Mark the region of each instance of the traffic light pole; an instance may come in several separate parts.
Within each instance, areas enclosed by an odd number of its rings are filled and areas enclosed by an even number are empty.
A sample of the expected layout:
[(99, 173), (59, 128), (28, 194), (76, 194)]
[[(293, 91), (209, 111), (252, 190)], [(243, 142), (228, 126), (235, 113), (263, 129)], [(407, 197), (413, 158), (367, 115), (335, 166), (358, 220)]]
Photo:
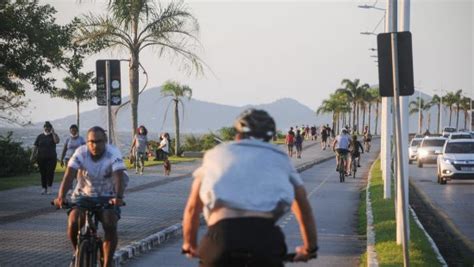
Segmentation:
[(110, 61), (106, 60), (106, 87), (107, 109), (107, 127), (108, 143), (111, 144), (113, 139), (112, 132), (112, 127), (111, 122), (112, 124), (111, 117), (111, 88)]

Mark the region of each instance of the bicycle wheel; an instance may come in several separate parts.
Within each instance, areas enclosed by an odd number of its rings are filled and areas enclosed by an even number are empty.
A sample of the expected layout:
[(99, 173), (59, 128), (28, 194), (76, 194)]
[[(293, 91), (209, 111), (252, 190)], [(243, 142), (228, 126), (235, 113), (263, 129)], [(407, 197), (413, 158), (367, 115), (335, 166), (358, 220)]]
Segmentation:
[(88, 267), (92, 265), (90, 265), (91, 257), (91, 245), (89, 240), (85, 239), (84, 241), (83, 239), (79, 245), (76, 257), (75, 263), (75, 267)]
[(353, 159), (352, 162), (352, 171), (353, 177), (355, 180), (357, 168), (357, 164), (356, 159)]
[(93, 253), (92, 251), (91, 257), (90, 266), (99, 267), (105, 266), (104, 265), (104, 257), (102, 245), (102, 241), (99, 239), (94, 242)]

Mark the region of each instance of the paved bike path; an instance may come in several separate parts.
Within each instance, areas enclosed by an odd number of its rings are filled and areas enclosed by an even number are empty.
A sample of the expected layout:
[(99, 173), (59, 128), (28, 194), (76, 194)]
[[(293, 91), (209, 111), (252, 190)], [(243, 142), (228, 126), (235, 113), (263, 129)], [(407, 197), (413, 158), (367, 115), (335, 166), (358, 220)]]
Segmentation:
[[(373, 143), (372, 152), (364, 154), (361, 162), (362, 166), (358, 171), (355, 179), (348, 177), (345, 183), (340, 184), (338, 174), (335, 170), (336, 160), (330, 160), (316, 165), (301, 173), (308, 193), (308, 197), (316, 217), (320, 250), (318, 259), (305, 263), (299, 263), (287, 264), (291, 266), (357, 266), (361, 254), (365, 251), (366, 245), (365, 236), (361, 237), (356, 233), (357, 212), (360, 190), (365, 189), (367, 175), (371, 164), (378, 155), (379, 143)], [(198, 260), (194, 259), (190, 260), (180, 254), (182, 239), (177, 238), (161, 246), (149, 253), (133, 259), (123, 265), (128, 266), (154, 266), (173, 267), (182, 266), (198, 266)], [(291, 252), (301, 241), (298, 225), (292, 214), (288, 214), (279, 221), (280, 226), (285, 234), (288, 248)], [(200, 237), (206, 232), (206, 226), (202, 225), (199, 230)]]
[[(66, 237), (66, 212), (62, 210), (56, 211), (48, 204), (55, 195), (41, 196), (37, 187), (27, 187), (0, 192), (0, 266), (67, 266), (72, 254), (71, 246)], [(161, 166), (147, 168), (145, 175), (141, 176), (132, 175), (127, 195), (125, 199), (127, 206), (122, 209), (122, 218), (119, 223), (119, 248), (135, 241), (140, 240), (169, 226), (180, 222), (187, 195), (190, 189), (191, 179), (187, 174), (191, 173), (199, 164), (199, 162), (174, 164), (171, 178), (158, 175), (162, 173)], [(321, 153), (319, 146), (309, 140), (305, 146), (302, 159), (293, 159), (295, 165), (327, 157), (333, 157), (332, 153), (325, 151)], [(57, 190), (58, 183), (52, 188)]]

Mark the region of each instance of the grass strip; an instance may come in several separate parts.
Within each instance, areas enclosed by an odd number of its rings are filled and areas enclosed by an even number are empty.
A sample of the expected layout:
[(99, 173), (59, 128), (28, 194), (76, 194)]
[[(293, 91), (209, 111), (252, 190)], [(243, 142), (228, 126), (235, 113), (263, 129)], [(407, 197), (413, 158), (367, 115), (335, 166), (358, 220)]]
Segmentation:
[[(383, 186), (382, 173), (380, 167), (380, 160), (377, 160), (372, 172), (372, 179), (370, 182), (370, 193), (373, 213), (376, 244), (377, 259), (380, 266), (403, 266), (403, 257), (402, 246), (396, 244), (396, 231), (395, 208), (393, 199), (383, 199)], [(438, 261), (434, 252), (431, 246), (423, 232), (415, 223), (412, 216), (410, 214), (410, 231), (409, 254), (411, 266), (443, 266)], [(363, 261), (363, 255), (360, 260)]]
[[(28, 174), (16, 176), (0, 178), (0, 191), (23, 187), (32, 186), (41, 186), (41, 181), (39, 172), (38, 172)], [(172, 164), (187, 162), (191, 162), (196, 160), (196, 158), (185, 158), (172, 156), (168, 158)], [(65, 168), (60, 166), (60, 164), (58, 163), (55, 170), (55, 182), (60, 182), (65, 172)], [(146, 167), (155, 166), (163, 164), (163, 161), (157, 161), (149, 160), (144, 162)], [(125, 164), (128, 169), (133, 169), (133, 165), (129, 163), (128, 159), (125, 159)]]

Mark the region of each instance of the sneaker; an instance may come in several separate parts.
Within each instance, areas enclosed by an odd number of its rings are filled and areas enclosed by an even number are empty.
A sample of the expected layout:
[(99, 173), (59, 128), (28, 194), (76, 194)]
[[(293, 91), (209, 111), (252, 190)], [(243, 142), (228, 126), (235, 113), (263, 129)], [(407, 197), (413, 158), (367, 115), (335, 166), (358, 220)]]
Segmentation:
[(361, 167), (360, 163), (359, 165), (358, 163), (358, 167)]
[(47, 189), (45, 188), (44, 187), (41, 193), (41, 195), (43, 195), (47, 194)]
[(143, 175), (143, 172), (140, 172), (140, 175)]
[(47, 191), (46, 189), (46, 194), (49, 195), (53, 194), (52, 193), (52, 187), (48, 187)]

